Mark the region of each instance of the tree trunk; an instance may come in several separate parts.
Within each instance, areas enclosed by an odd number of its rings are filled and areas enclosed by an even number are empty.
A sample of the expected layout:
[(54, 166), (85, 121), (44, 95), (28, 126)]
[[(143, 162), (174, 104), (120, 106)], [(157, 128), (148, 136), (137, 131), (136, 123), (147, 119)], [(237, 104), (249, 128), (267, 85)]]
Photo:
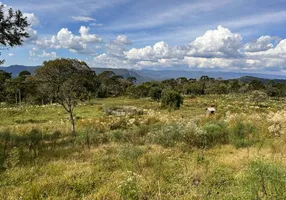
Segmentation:
[(69, 112), (70, 116), (71, 128), (71, 134), (74, 135), (75, 135), (75, 123), (73, 115), (73, 112), (71, 111)]

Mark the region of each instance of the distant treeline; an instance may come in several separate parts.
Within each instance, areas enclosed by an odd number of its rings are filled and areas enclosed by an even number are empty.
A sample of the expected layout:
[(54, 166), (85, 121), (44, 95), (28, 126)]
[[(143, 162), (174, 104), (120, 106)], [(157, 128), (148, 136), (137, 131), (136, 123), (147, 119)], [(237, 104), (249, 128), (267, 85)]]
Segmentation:
[[(156, 101), (160, 100), (164, 91), (174, 91), (183, 95), (192, 95), (223, 94), (238, 93), (245, 94), (256, 90), (260, 90), (269, 96), (278, 98), (286, 96), (286, 85), (282, 83), (278, 83), (271, 80), (266, 84), (256, 79), (251, 79), (247, 82), (237, 79), (223, 80), (219, 78), (215, 79), (207, 76), (203, 76), (199, 79), (189, 79), (182, 77), (175, 79), (170, 79), (159, 82), (157, 81), (146, 82), (139, 85), (136, 84), (136, 78), (132, 77), (124, 78), (115, 74), (113, 71), (104, 71), (103, 73), (95, 75), (96, 79), (95, 83), (91, 89), (87, 98), (102, 98), (124, 96), (128, 96), (132, 98), (142, 98), (149, 97)], [(13, 74), (0, 70), (0, 102), (6, 102), (12, 104), (26, 103), (33, 104), (44, 104), (54, 102), (53, 97), (47, 93), (41, 93), (43, 85), (38, 84), (39, 80), (35, 81), (32, 74), (27, 71), (23, 71), (16, 77), (12, 77)]]

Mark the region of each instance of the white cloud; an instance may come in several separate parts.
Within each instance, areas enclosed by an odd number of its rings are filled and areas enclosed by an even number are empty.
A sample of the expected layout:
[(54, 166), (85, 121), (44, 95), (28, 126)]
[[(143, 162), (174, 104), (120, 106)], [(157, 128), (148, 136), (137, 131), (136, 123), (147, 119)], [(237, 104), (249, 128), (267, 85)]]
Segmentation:
[(74, 16), (71, 18), (75, 21), (85, 22), (96, 21), (96, 19), (90, 17), (84, 16)]
[(57, 56), (56, 52), (52, 52), (48, 53), (44, 50), (43, 49), (42, 54), (40, 54), (37, 56), (44, 58), (48, 57), (49, 58), (56, 58)]
[(247, 52), (254, 52), (265, 51), (269, 49), (273, 48), (273, 41), (278, 39), (276, 37), (266, 36), (262, 36), (259, 38), (254, 42), (247, 43), (244, 47), (244, 50)]
[(80, 40), (81, 40), (87, 43), (95, 43), (103, 41), (101, 40), (103, 39), (98, 36), (94, 34), (89, 34), (90, 27), (89, 29), (89, 27), (81, 26), (79, 32), (81, 36), (79, 39)]
[(219, 27), (215, 30), (210, 30), (206, 32), (203, 36), (197, 38), (194, 42), (190, 43), (191, 49), (188, 54), (188, 55), (196, 57), (234, 57), (241, 56), (241, 52), (239, 50), (242, 46), (242, 37), (238, 34), (233, 33), (228, 29), (221, 26), (217, 26)]
[(39, 49), (35, 47), (33, 48), (29, 51), (30, 59), (34, 60), (34, 61), (39, 59), (40, 58), (56, 58), (57, 56), (56, 52), (47, 52), (44, 50), (43, 49), (40, 53), (39, 50)]
[(162, 41), (157, 43), (153, 46), (154, 47), (148, 46), (139, 49), (133, 48), (127, 52), (125, 52), (126, 57), (131, 60), (154, 60), (172, 58), (183, 58), (186, 53), (187, 53), (188, 47), (181, 46), (173, 47), (169, 47), (169, 46), (166, 42)]
[(246, 55), (250, 57), (260, 57), (273, 58), (277, 58), (286, 59), (286, 39), (283, 40), (282, 39), (276, 47), (273, 47), (265, 51), (253, 52), (247, 52)]
[(117, 36), (116, 40), (113, 42), (119, 45), (131, 45), (132, 44), (131, 39), (130, 41), (126, 35), (121, 35)]
[(132, 43), (132, 41), (128, 39), (129, 38), (125, 35), (118, 35), (115, 40), (111, 41), (106, 45), (107, 53), (109, 55), (120, 57), (124, 57), (124, 51), (126, 51), (125, 46), (127, 45), (131, 45)]
[(63, 48), (68, 49), (72, 52), (75, 52), (85, 54), (94, 54), (96, 49), (89, 46), (90, 45), (96, 44), (102, 42), (102, 38), (95, 34), (90, 34), (89, 32), (90, 28), (89, 27), (81, 26), (79, 30), (80, 35), (75, 35), (70, 31), (66, 28), (62, 28), (57, 34), (57, 35), (52, 36), (51, 39), (46, 39), (48, 38), (41, 39), (35, 42), (36, 45), (42, 48), (57, 48), (55, 49)]
[(90, 26), (101, 27), (104, 25), (100, 23), (91, 23)]
[(9, 53), (9, 54), (7, 55), (11, 57), (15, 55), (13, 53)]
[(23, 14), (26, 18), (27, 16), (27, 20), (31, 27), (34, 27), (39, 25), (40, 23), (40, 19), (39, 21), (38, 17), (36, 17), (34, 13), (25, 13)]

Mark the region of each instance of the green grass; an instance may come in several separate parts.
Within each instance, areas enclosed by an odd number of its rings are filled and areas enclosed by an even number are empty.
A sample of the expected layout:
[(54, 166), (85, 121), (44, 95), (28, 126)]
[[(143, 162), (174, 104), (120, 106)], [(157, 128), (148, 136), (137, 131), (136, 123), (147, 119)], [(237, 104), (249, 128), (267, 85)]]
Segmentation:
[[(16, 108), (0, 108), (0, 199), (260, 199), (286, 199), (286, 164), (285, 160), (286, 138), (283, 134), (278, 136), (268, 130), (273, 123), (278, 124), (282, 131), (286, 129), (283, 117), (285, 102), (269, 100), (258, 106), (249, 101), (247, 97), (242, 95), (214, 95), (194, 98), (185, 97), (183, 106), (178, 110), (172, 112), (160, 109), (160, 104), (149, 99), (110, 98), (106, 99), (96, 99), (81, 105), (75, 108), (76, 118), (77, 137), (69, 137), (69, 126), (68, 116), (61, 106), (48, 105), (43, 107), (25, 106), (20, 110)], [(119, 117), (104, 115), (103, 107), (134, 106), (144, 110), (144, 114)], [(212, 104), (217, 105), (217, 113), (213, 116), (205, 117), (205, 108)], [(271, 112), (278, 113), (274, 123), (269, 117)], [(60, 131), (58, 136), (53, 132)]]

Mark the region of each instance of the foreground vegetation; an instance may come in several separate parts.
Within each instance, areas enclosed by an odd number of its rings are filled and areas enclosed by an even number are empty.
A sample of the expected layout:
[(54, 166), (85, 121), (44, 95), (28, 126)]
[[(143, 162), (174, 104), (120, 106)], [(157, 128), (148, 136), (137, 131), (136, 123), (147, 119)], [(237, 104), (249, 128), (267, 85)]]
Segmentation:
[[(172, 111), (162, 110), (159, 103), (148, 98), (144, 99), (112, 98), (92, 100), (84, 104), (79, 105), (75, 110), (75, 121), (77, 128), (77, 136), (70, 136), (69, 118), (60, 105), (31, 106), (27, 105), (21, 108), (2, 105), (0, 118), (1, 154), (0, 199), (239, 199), (286, 199), (286, 185), (285, 178), (286, 174), (285, 157), (286, 139), (285, 134), (285, 103), (283, 99), (277, 100), (269, 99), (261, 104), (252, 101), (244, 95), (208, 95), (199, 97), (185, 97), (181, 110)], [(127, 105), (131, 106), (137, 111), (123, 116), (108, 115), (107, 110), (130, 109)], [(217, 105), (218, 111), (214, 116), (205, 116), (205, 107), (212, 104)]]

